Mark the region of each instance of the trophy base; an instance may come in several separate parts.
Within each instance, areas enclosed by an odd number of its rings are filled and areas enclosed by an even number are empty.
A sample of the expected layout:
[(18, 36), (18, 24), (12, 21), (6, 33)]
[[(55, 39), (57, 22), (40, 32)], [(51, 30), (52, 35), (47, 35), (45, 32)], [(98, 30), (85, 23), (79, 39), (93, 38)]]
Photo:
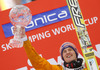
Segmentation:
[(12, 48), (19, 48), (23, 47), (23, 41), (22, 41), (19, 39), (11, 39), (9, 43), (10, 46), (12, 46)]

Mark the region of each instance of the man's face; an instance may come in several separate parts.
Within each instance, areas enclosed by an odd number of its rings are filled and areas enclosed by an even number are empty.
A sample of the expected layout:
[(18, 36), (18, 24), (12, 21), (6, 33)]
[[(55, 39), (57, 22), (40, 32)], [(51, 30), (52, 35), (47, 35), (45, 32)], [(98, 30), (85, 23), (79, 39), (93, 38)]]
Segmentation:
[(75, 52), (73, 49), (68, 47), (69, 48), (64, 49), (63, 52), (63, 57), (66, 63), (67, 62), (68, 63), (74, 60), (77, 60)]

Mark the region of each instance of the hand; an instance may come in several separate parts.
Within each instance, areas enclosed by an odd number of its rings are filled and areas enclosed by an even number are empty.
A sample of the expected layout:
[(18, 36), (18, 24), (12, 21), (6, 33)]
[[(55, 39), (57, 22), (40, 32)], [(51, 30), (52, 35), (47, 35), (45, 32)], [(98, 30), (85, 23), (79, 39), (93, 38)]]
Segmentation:
[[(26, 36), (25, 31), (25, 27), (21, 27), (19, 28), (15, 26), (14, 27), (13, 32), (14, 36), (15, 34), (20, 36), (20, 38), (22, 38)], [(18, 30), (19, 30), (19, 31), (18, 32)]]

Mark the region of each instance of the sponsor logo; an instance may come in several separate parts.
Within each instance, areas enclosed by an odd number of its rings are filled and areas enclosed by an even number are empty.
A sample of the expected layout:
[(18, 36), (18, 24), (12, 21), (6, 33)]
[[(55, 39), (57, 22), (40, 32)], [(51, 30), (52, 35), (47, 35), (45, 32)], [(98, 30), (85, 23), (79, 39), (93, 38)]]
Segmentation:
[[(65, 6), (63, 7), (62, 7), (52, 10), (42, 13), (32, 16), (32, 19), (30, 23), (26, 28), (25, 26), (26, 30), (27, 31), (28, 31), (41, 27), (51, 24), (62, 21), (63, 20), (65, 20), (71, 18), (70, 13), (68, 7), (69, 6)], [(7, 37), (13, 36), (12, 29), (13, 31), (13, 25), (11, 23), (7, 23), (7, 24), (2, 25), (3, 30), (6, 38)]]
[(85, 54), (86, 57), (94, 56), (94, 52), (90, 52), (92, 53)]
[(81, 11), (78, 4), (77, 0), (68, 0), (68, 3), (70, 7), (70, 12), (71, 10), (72, 17), (76, 26), (79, 27), (83, 27), (84, 29), (85, 25), (81, 23), (81, 19), (83, 19), (81, 13)]

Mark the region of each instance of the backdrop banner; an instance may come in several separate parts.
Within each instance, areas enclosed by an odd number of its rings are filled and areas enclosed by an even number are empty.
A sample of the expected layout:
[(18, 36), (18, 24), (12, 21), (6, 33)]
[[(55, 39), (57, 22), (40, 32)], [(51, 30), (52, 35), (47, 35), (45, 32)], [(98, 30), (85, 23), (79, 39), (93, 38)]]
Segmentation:
[[(74, 25), (73, 24), (71, 16), (67, 5), (66, 0), (38, 0), (25, 4), (25, 6), (29, 7), (32, 13), (32, 20), (28, 26), (26, 27), (25, 28), (27, 36), (31, 42), (31, 43), (36, 50), (40, 55), (42, 57), (52, 64), (62, 64), (63, 61), (61, 59), (59, 50), (62, 43), (67, 42), (71, 42), (75, 44), (79, 52), (79, 57), (83, 58), (83, 55), (81, 49), (80, 44), (78, 40)], [(13, 48), (9, 45), (8, 44), (10, 39), (14, 37), (13, 36), (12, 32), (13, 26), (10, 21), (9, 17), (9, 13), (10, 9), (0, 12), (0, 42), (0, 69), (3, 70), (35, 70), (32, 66), (29, 60), (23, 47), (21, 48)], [(100, 70), (100, 33), (100, 19), (99, 6), (100, 0), (90, 1), (92, 0), (78, 0), (84, 19), (89, 36), (92, 44), (93, 50)]]

